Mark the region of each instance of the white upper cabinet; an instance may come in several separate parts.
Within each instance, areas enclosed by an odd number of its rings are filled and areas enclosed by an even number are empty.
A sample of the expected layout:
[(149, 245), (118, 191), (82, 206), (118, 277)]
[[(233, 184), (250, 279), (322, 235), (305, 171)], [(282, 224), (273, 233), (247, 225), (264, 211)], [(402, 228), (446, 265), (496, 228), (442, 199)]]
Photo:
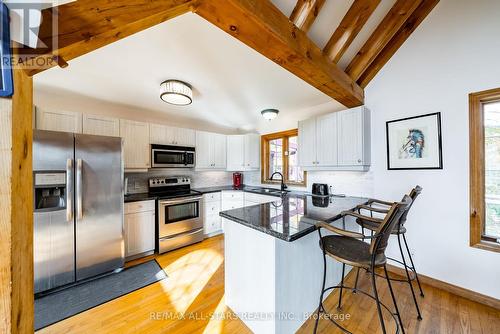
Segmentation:
[(225, 169), (227, 163), (226, 146), (227, 136), (225, 135), (213, 133), (211, 137), (212, 137), (213, 158), (214, 166), (212, 167), (219, 169)]
[(195, 131), (191, 129), (187, 129), (168, 126), (157, 124), (150, 124), (150, 138), (151, 144), (175, 145), (186, 146), (195, 146), (196, 142), (195, 135)]
[(196, 169), (226, 169), (226, 135), (219, 134), (201, 131), (196, 131)]
[(362, 106), (313, 118), (299, 122), (298, 140), (299, 144), (299, 165), (306, 169), (315, 170), (325, 169), (338, 170), (367, 170), (370, 164), (370, 114), (368, 109)]
[(337, 113), (333, 113), (316, 118), (316, 155), (317, 153), (316, 161), (316, 166), (336, 166), (338, 163), (338, 149), (337, 145), (338, 129), (338, 117)]
[(249, 169), (260, 169), (260, 135), (256, 134), (246, 134), (245, 137), (245, 167)]
[(312, 118), (302, 121), (300, 121), (298, 127), (298, 157), (299, 165), (303, 167), (312, 167), (316, 166), (317, 156), (316, 138), (317, 134), (316, 127), (316, 118)]
[(370, 117), (369, 110), (364, 107), (359, 107), (343, 111), (338, 113), (339, 121), (339, 143), (338, 147), (339, 153), (339, 166), (357, 166), (370, 165)]
[(124, 155), (125, 169), (146, 169), (150, 167), (150, 158), (149, 127), (148, 123), (139, 122), (127, 120), (120, 120), (120, 136), (124, 139), (123, 149)]
[(83, 133), (86, 134), (106, 136), (120, 137), (120, 130), (119, 119), (101, 116), (83, 114)]
[(82, 114), (78, 112), (64, 111), (56, 110), (58, 111), (50, 110), (51, 111), (36, 108), (36, 129), (55, 131), (65, 132), (80, 133), (82, 132)]
[(245, 135), (228, 135), (227, 138), (227, 170), (232, 171), (241, 171), (245, 169), (245, 151), (244, 153)]
[(248, 134), (244, 135), (233, 135), (227, 136), (227, 170), (232, 171), (245, 171), (259, 169), (260, 161), (260, 136), (257, 134)]

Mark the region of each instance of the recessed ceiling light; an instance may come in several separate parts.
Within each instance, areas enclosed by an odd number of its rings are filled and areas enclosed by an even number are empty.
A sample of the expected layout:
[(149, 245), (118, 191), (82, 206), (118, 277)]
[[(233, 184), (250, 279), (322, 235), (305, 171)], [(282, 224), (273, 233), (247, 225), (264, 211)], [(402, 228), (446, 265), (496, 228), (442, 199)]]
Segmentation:
[(266, 109), (261, 111), (261, 115), (267, 120), (272, 120), (276, 118), (279, 112), (279, 110), (275, 109)]
[(192, 99), (193, 97), (192, 93), (192, 89), (190, 85), (184, 82), (177, 80), (168, 80), (161, 83), (160, 88), (160, 98), (165, 102), (175, 105), (188, 105), (192, 103)]

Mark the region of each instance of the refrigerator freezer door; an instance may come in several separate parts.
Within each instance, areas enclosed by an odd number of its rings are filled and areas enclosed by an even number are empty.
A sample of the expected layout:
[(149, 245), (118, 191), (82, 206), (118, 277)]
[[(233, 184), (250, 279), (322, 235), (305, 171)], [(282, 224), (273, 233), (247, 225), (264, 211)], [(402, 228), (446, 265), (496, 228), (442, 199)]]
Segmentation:
[[(73, 215), (69, 215), (66, 209), (49, 210), (45, 209), (37, 210), (37, 203), (35, 203), (34, 222), (34, 277), (35, 293), (54, 288), (75, 281), (75, 271), (74, 224)], [(33, 172), (50, 172), (67, 173), (68, 161), (72, 161), (74, 154), (74, 139), (73, 134), (48, 131), (35, 130), (33, 136)], [(72, 195), (71, 190), (73, 181), (71, 175), (66, 181), (66, 205), (72, 201)], [(51, 186), (42, 182), (39, 186), (44, 188)]]
[(123, 178), (122, 145), (121, 138), (75, 134), (75, 149), (76, 187), (75, 191), (76, 197), (75, 201), (76, 233), (76, 279), (79, 280), (87, 278), (123, 267), (124, 263), (123, 212), (124, 207), (123, 194)]

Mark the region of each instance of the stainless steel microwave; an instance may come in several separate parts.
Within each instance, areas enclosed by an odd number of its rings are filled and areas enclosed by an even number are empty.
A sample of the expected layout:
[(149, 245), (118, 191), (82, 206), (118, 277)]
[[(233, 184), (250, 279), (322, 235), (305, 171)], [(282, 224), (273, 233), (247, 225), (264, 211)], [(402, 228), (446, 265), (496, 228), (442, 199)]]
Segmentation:
[(165, 145), (151, 144), (151, 159), (153, 168), (191, 168), (195, 167), (195, 147), (181, 146), (169, 145)]

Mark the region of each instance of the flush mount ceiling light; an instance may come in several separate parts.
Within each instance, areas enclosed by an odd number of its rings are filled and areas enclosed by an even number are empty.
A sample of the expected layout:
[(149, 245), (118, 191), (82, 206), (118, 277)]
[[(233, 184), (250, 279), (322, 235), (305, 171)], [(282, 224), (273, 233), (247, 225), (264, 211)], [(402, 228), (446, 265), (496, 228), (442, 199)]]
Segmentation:
[(165, 102), (175, 105), (188, 105), (192, 103), (193, 94), (192, 93), (192, 89), (190, 85), (184, 82), (177, 80), (167, 80), (162, 82), (160, 86), (160, 98)]
[(276, 118), (279, 112), (279, 110), (275, 109), (266, 109), (261, 111), (261, 115), (267, 120), (272, 120)]

